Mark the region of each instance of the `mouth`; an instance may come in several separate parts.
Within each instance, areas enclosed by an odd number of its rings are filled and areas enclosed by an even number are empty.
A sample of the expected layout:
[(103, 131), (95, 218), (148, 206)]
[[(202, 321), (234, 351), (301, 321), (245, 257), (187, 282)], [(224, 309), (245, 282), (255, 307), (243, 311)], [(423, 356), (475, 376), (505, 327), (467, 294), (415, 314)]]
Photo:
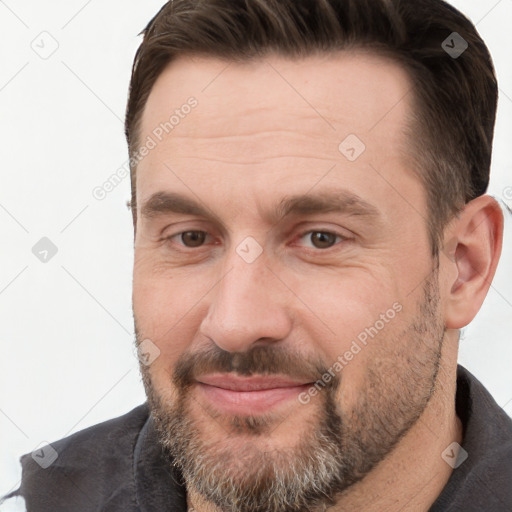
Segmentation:
[(297, 381), (287, 377), (271, 376), (258, 376), (244, 377), (222, 374), (210, 374), (197, 379), (198, 388), (204, 399), (217, 409), (228, 414), (241, 415), (252, 415), (266, 413), (278, 406), (297, 398), (299, 394), (311, 386), (313, 382)]

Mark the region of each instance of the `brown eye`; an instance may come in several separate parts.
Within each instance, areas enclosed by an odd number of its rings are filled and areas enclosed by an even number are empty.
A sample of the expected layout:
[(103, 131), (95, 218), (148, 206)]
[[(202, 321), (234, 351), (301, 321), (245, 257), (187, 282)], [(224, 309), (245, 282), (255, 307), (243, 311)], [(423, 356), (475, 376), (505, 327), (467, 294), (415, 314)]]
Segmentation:
[(180, 236), (181, 240), (185, 246), (190, 247), (198, 247), (204, 243), (206, 235), (206, 233), (202, 231), (189, 231), (183, 232)]
[(322, 249), (330, 248), (335, 244), (338, 237), (336, 234), (327, 232), (311, 232), (310, 235), (311, 241), (315, 248)]

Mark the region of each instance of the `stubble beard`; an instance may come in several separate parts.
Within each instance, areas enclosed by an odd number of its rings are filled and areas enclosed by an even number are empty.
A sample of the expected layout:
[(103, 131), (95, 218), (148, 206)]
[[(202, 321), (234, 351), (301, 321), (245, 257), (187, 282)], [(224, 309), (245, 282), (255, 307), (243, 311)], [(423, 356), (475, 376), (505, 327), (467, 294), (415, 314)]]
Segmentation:
[[(232, 417), (222, 439), (205, 435), (204, 424), (221, 420), (226, 426), (226, 419), (212, 417), (204, 412), (200, 421), (191, 412), (193, 383), (190, 376), (194, 367), (194, 356), (180, 359), (176, 364), (173, 380), (178, 397), (174, 404), (165, 400), (153, 388), (148, 367), (140, 366), (150, 408), (160, 442), (168, 454), (170, 464), (179, 469), (187, 488), (191, 489), (224, 512), (316, 512), (334, 504), (337, 497), (366, 475), (385, 458), (420, 417), (434, 392), (440, 364), (444, 327), (438, 313), (439, 294), (437, 276), (435, 271), (424, 287), (424, 295), (416, 316), (408, 327), (392, 339), (383, 339), (384, 331), (372, 343), (382, 343), (386, 350), (367, 363), (363, 388), (358, 391), (358, 399), (350, 411), (340, 412), (337, 395), (342, 380), (338, 374), (307, 407), (311, 407), (311, 428), (303, 431), (292, 448), (261, 449), (261, 440), (279, 427), (274, 416)], [(296, 366), (290, 371), (289, 360), (272, 346), (258, 346), (245, 353), (232, 354), (216, 348), (203, 359), (200, 355), (196, 369), (202, 365), (225, 371), (236, 366), (238, 374), (280, 373), (297, 375)], [(316, 362), (309, 364), (308, 370), (315, 366), (318, 377), (327, 371)], [(298, 356), (290, 359), (297, 365), (301, 364)]]

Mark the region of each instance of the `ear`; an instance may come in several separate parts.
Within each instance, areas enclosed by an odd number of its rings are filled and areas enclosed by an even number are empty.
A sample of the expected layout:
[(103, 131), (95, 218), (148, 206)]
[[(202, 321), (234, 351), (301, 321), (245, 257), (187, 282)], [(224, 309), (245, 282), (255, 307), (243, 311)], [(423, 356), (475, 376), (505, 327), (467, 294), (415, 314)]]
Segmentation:
[(441, 259), (446, 270), (444, 274), (448, 278), (445, 282), (446, 305), (445, 310), (445, 324), (448, 329), (460, 329), (471, 322), (479, 310), (487, 294), (496, 270), (501, 253), (503, 232), (503, 213), (497, 201), (488, 195), (484, 195), (477, 198), (467, 204), (462, 212), (451, 225), (445, 236), (445, 249), (444, 254), (449, 257)]

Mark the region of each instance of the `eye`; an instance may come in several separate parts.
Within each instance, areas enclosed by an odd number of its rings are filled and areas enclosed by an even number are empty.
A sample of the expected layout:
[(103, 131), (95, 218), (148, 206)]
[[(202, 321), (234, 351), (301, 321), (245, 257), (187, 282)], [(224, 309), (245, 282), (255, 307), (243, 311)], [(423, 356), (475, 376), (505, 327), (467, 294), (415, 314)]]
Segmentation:
[[(338, 243), (348, 240), (349, 238), (338, 233), (334, 232), (318, 230), (311, 230), (301, 234), (299, 237), (300, 240), (309, 240), (310, 244), (305, 247), (322, 250), (326, 250), (329, 249)], [(209, 236), (207, 232), (199, 230), (191, 230), (178, 233), (167, 238), (168, 240), (178, 244), (180, 246), (188, 248), (198, 248), (204, 245), (207, 238)]]
[(328, 249), (332, 247), (336, 244), (336, 240), (338, 239), (341, 241), (347, 240), (347, 238), (337, 233), (326, 231), (309, 231), (304, 233), (300, 237), (300, 239), (309, 239), (312, 245), (310, 247), (317, 249)]
[(178, 239), (180, 244), (190, 248), (198, 247), (204, 244), (207, 234), (205, 231), (185, 231), (172, 236), (168, 238), (169, 240)]

